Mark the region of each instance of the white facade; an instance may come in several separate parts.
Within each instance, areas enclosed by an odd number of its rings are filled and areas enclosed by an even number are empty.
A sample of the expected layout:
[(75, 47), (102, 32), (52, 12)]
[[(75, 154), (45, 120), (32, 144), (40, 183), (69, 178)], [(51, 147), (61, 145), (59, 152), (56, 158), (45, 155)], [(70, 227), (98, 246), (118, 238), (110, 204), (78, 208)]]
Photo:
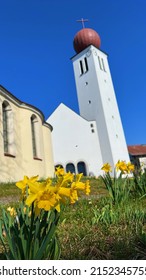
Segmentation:
[(144, 171), (146, 168), (146, 157), (139, 157), (139, 162), (142, 170)]
[(122, 160), (129, 161), (129, 156), (126, 143), (123, 129), (118, 108), (111, 76), (107, 58), (107, 55), (103, 52), (95, 47), (91, 45), (81, 52), (72, 58), (77, 91), (78, 100), (80, 112), (80, 115), (89, 121), (95, 120), (98, 134), (99, 138), (100, 148), (101, 156), (102, 154), (103, 163), (109, 162), (113, 167), (118, 160)]
[(72, 59), (76, 84), (80, 116), (75, 113), (65, 106), (62, 103), (47, 120), (53, 127), (52, 138), (55, 165), (62, 165), (67, 171), (67, 164), (72, 163), (75, 167), (76, 174), (80, 171), (77, 167), (79, 162), (84, 162), (86, 167), (86, 174), (97, 176), (102, 174), (101, 168), (104, 163), (110, 163), (113, 169), (118, 160), (130, 161), (124, 134), (117, 103), (109, 67), (106, 53), (91, 45), (76, 55)]
[(80, 171), (80, 163), (85, 163), (86, 169), (86, 174), (91, 175), (95, 175), (100, 172), (102, 164), (102, 158), (100, 150), (99, 141), (97, 133), (96, 125), (95, 121), (87, 121), (74, 112), (66, 106), (64, 104), (60, 104), (58, 107), (49, 118), (48, 120), (51, 124), (53, 126), (52, 139), (54, 155), (54, 159), (55, 165), (62, 165), (65, 170), (68, 164), (73, 164), (75, 168), (75, 173), (79, 173), (77, 172)]

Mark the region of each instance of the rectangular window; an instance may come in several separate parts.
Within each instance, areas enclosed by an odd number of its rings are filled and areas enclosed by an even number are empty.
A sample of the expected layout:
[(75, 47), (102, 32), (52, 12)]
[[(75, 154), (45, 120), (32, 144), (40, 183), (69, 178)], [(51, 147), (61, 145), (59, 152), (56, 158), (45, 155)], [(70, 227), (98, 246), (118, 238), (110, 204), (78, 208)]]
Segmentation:
[(35, 124), (33, 119), (31, 119), (31, 125), (32, 137), (32, 141), (33, 153), (33, 157), (37, 157), (36, 141), (35, 128)]
[(15, 145), (14, 138), (13, 121), (13, 113), (10, 104), (6, 101), (5, 100), (2, 104), (2, 117), (3, 135), (3, 139), (4, 151), (4, 155), (7, 156), (15, 157), (14, 152), (15, 154)]
[(8, 153), (9, 142), (8, 139), (8, 116), (7, 112), (8, 112), (4, 107), (3, 114), (3, 132), (4, 146), (4, 152), (7, 153)]
[(89, 71), (88, 70), (88, 66), (87, 59), (85, 56), (84, 60), (85, 64), (85, 72)]
[(100, 69), (103, 70), (102, 67), (99, 55), (98, 58), (98, 60)]
[(106, 72), (104, 62), (103, 58), (101, 58), (103, 68), (104, 72)]
[(83, 75), (84, 71), (83, 70), (83, 64), (81, 60), (80, 61), (80, 75)]
[(88, 70), (88, 64), (86, 56), (84, 59), (79, 61), (80, 67), (80, 75), (81, 75), (85, 74)]
[(105, 72), (106, 72), (104, 61), (104, 59), (99, 57), (98, 55), (98, 60), (100, 69)]

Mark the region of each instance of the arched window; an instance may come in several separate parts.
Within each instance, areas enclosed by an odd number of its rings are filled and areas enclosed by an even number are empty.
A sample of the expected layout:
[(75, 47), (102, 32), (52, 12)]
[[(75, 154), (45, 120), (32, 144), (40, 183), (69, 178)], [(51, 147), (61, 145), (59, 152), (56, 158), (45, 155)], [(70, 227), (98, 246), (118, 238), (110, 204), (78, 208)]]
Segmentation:
[(84, 162), (82, 161), (80, 162), (78, 162), (77, 167), (78, 173), (83, 173), (84, 176), (87, 176), (86, 166)]
[(3, 128), (3, 135), (4, 153), (6, 155), (14, 155), (14, 139), (13, 122), (13, 115), (11, 107), (7, 101), (4, 101), (2, 104), (2, 110)]
[(66, 172), (70, 172), (69, 171), (72, 173), (75, 173), (75, 167), (73, 163), (68, 163), (66, 166)]
[(56, 171), (58, 167), (63, 168), (63, 165), (62, 164), (59, 164), (55, 165), (55, 171)]
[(40, 157), (39, 144), (39, 125), (37, 117), (34, 115), (32, 115), (31, 118), (31, 130), (32, 140), (32, 144), (33, 156), (34, 158), (38, 158)]

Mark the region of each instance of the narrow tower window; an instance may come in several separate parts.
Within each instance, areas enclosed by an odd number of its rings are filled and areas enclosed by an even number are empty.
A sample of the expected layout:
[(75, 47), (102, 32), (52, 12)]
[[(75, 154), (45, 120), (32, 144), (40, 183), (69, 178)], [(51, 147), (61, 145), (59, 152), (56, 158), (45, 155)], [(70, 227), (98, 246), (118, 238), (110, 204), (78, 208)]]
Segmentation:
[(99, 57), (98, 55), (98, 60), (100, 69), (105, 72), (106, 72), (104, 61), (104, 59)]
[(83, 64), (81, 60), (80, 60), (79, 64), (80, 62), (80, 75), (83, 75), (84, 71), (83, 73)]
[(100, 59), (99, 55), (98, 57), (98, 60), (101, 71), (102, 69), (103, 71)]
[(85, 74), (88, 70), (88, 64), (86, 56), (84, 59), (79, 61), (80, 67), (80, 75), (81, 75)]
[(103, 69), (106, 73), (104, 62), (103, 58), (101, 58)]
[(85, 65), (85, 72), (89, 71), (88, 70), (88, 64), (86, 56), (84, 59)]

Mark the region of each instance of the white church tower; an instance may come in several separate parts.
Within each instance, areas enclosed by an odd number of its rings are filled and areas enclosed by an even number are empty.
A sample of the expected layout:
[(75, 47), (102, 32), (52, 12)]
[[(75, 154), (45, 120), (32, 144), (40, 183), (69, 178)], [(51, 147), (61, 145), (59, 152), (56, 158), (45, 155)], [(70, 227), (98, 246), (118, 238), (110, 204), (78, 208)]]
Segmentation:
[(99, 154), (101, 153), (103, 163), (109, 162), (113, 167), (118, 160), (125, 160), (127, 163), (129, 160), (129, 156), (126, 143), (123, 129), (121, 120), (115, 95), (115, 93), (108, 63), (108, 58), (107, 54), (100, 49), (100, 38), (98, 34), (92, 29), (88, 28), (84, 28), (75, 35), (74, 40), (74, 47), (76, 54), (72, 59), (74, 71), (77, 92), (80, 115), (88, 121), (95, 121), (96, 125), (100, 148)]
[(63, 167), (66, 171), (70, 171), (76, 173), (82, 173), (88, 176), (99, 176), (102, 172), (101, 168), (103, 164), (108, 162), (113, 168), (118, 160), (122, 160), (129, 161), (129, 156), (119, 112), (107, 58), (107, 54), (100, 50), (100, 37), (94, 30), (87, 28), (83, 28), (74, 36), (74, 48), (77, 54), (72, 59), (76, 85), (80, 115), (74, 112), (64, 104), (60, 104), (47, 120), (53, 127), (52, 138), (55, 167), (59, 165)]

